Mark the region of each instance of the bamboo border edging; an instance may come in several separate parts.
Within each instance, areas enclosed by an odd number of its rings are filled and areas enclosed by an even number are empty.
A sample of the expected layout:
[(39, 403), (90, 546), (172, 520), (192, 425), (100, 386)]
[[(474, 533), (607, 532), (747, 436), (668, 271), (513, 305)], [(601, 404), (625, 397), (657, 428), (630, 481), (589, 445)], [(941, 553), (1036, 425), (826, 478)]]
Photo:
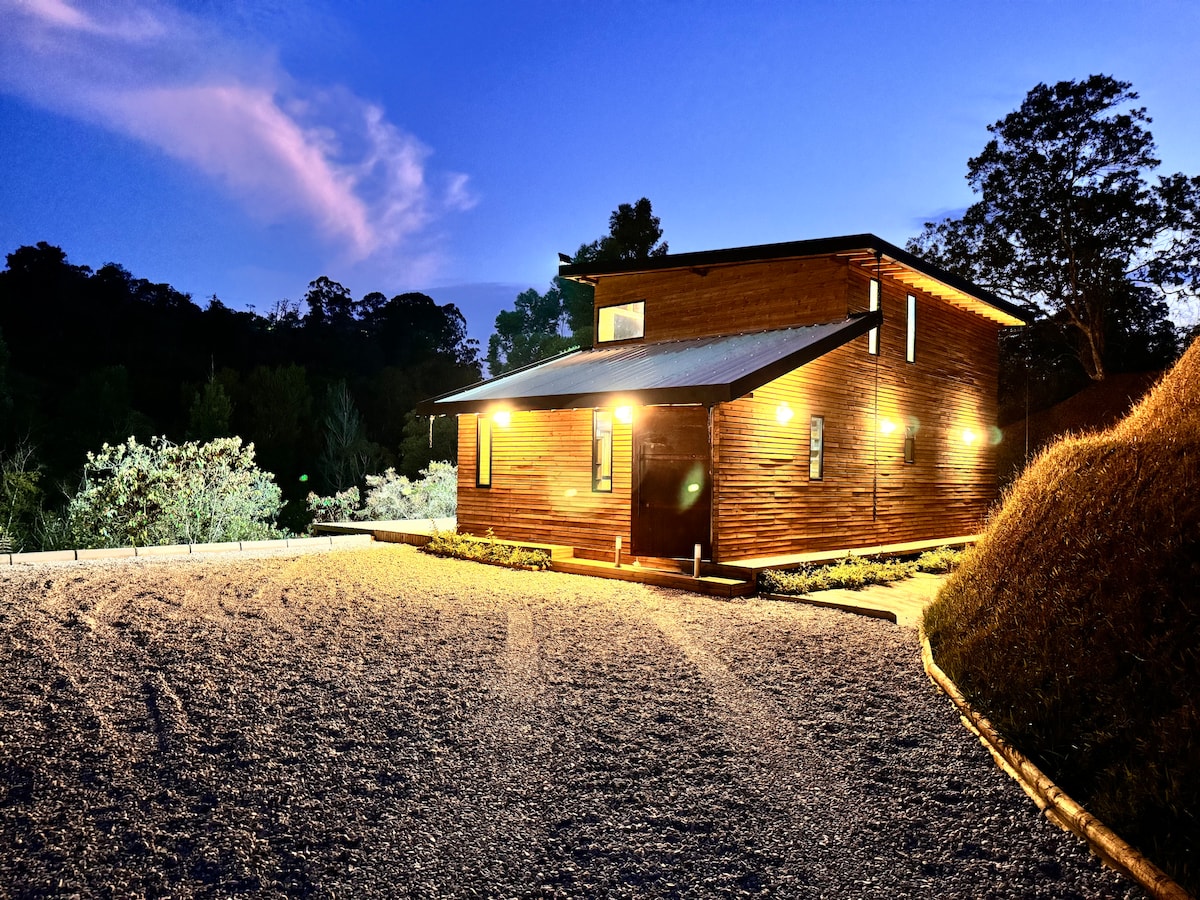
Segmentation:
[(957, 686), (934, 660), (928, 638), (922, 626), (920, 633), (922, 663), (928, 677), (955, 705), (965, 726), (975, 734), (990, 752), (1000, 768), (1017, 782), (1052, 822), (1085, 840), (1097, 856), (1109, 866), (1136, 881), (1157, 900), (1196, 900), (1191, 895), (1146, 857), (1072, 799), (1034, 764), (1001, 736), (987, 718), (972, 708)]

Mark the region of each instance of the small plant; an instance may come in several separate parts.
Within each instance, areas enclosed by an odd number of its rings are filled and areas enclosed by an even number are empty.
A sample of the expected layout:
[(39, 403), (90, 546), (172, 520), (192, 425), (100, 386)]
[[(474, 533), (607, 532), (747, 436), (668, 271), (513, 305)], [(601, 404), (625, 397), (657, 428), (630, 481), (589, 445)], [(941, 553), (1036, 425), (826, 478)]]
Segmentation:
[(481, 538), (453, 531), (434, 531), (431, 541), (421, 549), (426, 552), (439, 556), (471, 560), (514, 568), (540, 570), (549, 568), (551, 555), (545, 550), (523, 547), (498, 541), (490, 528), (485, 538)]
[(871, 584), (885, 584), (909, 578), (917, 569), (917, 563), (890, 559), (848, 556), (837, 563), (817, 566), (806, 566), (793, 570), (766, 570), (760, 577), (760, 588), (765, 592), (798, 596), (822, 590), (839, 589), (858, 590)]
[(957, 568), (963, 555), (963, 551), (950, 547), (943, 547), (924, 552), (917, 558), (916, 563), (917, 570), (924, 573), (945, 574), (952, 572)]

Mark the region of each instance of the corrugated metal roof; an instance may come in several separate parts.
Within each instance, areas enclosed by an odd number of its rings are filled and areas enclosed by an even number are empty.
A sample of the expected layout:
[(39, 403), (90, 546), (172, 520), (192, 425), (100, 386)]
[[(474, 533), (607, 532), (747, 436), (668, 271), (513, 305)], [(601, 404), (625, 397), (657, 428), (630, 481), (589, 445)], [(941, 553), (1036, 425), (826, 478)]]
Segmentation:
[(675, 403), (712, 404), (732, 400), (830, 351), (880, 324), (879, 312), (859, 314), (839, 322), (725, 336), (613, 346), (574, 352), (422, 403), (417, 407), (420, 414), (472, 412), (500, 406), (515, 409), (589, 408), (628, 402), (644, 405)]

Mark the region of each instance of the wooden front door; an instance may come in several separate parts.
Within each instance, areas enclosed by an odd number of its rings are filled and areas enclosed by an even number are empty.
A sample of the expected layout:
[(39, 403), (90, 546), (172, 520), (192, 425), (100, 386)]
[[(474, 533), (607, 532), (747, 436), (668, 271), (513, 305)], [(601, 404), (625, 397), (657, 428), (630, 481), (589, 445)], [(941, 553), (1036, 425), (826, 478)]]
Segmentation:
[(703, 557), (711, 557), (711, 464), (708, 409), (690, 407), (645, 407), (639, 410), (634, 430), (634, 468), (632, 531), (632, 552), (639, 556), (673, 558), (692, 557), (695, 544), (700, 543)]

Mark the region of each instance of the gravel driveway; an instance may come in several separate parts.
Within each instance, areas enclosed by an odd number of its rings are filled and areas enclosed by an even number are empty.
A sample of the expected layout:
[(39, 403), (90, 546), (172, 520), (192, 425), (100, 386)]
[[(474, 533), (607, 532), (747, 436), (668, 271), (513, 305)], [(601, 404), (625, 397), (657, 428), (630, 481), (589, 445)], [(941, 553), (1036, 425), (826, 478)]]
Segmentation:
[(425, 556), (409, 547), (386, 545), (363, 550), (294, 556), (236, 556), (12, 568), (0, 579), (0, 896), (627, 897), (1141, 897), (1141, 892), (1098, 864), (1077, 840), (1046, 822), (1016, 785), (1001, 773), (921, 671), (915, 632), (886, 622), (791, 603), (714, 600), (662, 589), (569, 575), (512, 571)]

